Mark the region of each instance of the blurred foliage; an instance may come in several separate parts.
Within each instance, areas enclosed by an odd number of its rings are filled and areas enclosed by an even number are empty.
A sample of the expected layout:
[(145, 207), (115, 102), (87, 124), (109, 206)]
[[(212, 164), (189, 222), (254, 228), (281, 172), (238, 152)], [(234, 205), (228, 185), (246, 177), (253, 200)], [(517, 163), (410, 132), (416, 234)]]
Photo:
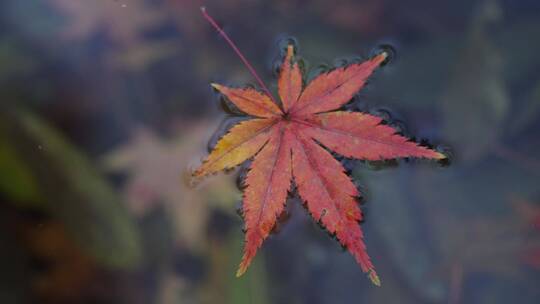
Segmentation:
[[(6, 138), (10, 145), (17, 150), (17, 154), (32, 173), (32, 177), (39, 183), (38, 190), (33, 190), (42, 195), (38, 198), (36, 194), (29, 197), (41, 201), (41, 206), (62, 222), (81, 246), (101, 262), (114, 267), (131, 268), (138, 264), (141, 258), (141, 251), (137, 229), (132, 221), (123, 208), (119, 205), (119, 201), (112, 189), (99, 175), (84, 156), (68, 143), (53, 129), (40, 119), (28, 112), (16, 111), (3, 111), (0, 115), (2, 123), (10, 126), (3, 128), (2, 138)], [(32, 185), (34, 179), (29, 179)]]
[(224, 240), (213, 240), (210, 245), (209, 252), (209, 262), (210, 270), (207, 286), (202, 286), (203, 290), (207, 290), (212, 292), (205, 292), (201, 300), (202, 303), (216, 303), (220, 302), (233, 303), (254, 303), (263, 304), (270, 303), (268, 292), (268, 283), (266, 276), (264, 262), (264, 257), (255, 262), (249, 272), (246, 276), (238, 279), (234, 277), (239, 262), (241, 258), (242, 251), (238, 250), (243, 244), (243, 236), (236, 228), (234, 233), (229, 233), (228, 237)]
[(71, 300), (77, 300), (92, 293), (92, 282), (97, 278), (97, 267), (90, 257), (80, 250), (79, 246), (73, 244), (64, 227), (61, 223), (51, 222), (43, 222), (36, 226), (30, 225), (24, 225), (20, 234), (29, 252), (43, 263), (51, 266), (35, 276), (32, 282), (32, 288), (38, 297), (45, 303), (55, 303), (66, 299)]
[[(40, 196), (38, 188), (38, 184), (30, 170), (18, 154), (4, 137), (0, 137), (0, 172), (6, 172), (6, 174), (0, 174), (0, 190), (10, 199), (18, 203), (38, 204)], [(0, 134), (6, 134), (5, 126), (0, 123)]]
[(206, 247), (205, 241), (205, 231), (211, 211), (216, 208), (221, 209), (230, 214), (234, 213), (236, 203), (241, 199), (240, 194), (234, 190), (234, 186), (231, 179), (222, 177), (213, 179), (200, 188), (194, 189), (188, 185), (190, 176), (189, 170), (190, 158), (199, 154), (199, 148), (204, 145), (201, 140), (207, 135), (209, 122), (203, 122), (192, 125), (185, 123), (175, 128), (181, 131), (189, 128), (190, 132), (178, 133), (169, 140), (161, 138), (150, 130), (143, 128), (135, 130), (132, 138), (129, 142), (106, 155), (103, 159), (104, 167), (112, 173), (128, 173), (127, 183), (123, 188), (124, 199), (133, 214), (140, 216), (147, 214), (158, 206), (163, 205), (169, 214), (174, 217), (175, 233), (178, 243), (193, 250), (200, 251)]
[(5, 38), (7, 39), (0, 39), (0, 83), (4, 83), (6, 81), (26, 74), (30, 72), (36, 68), (35, 65), (36, 63), (29, 59), (27, 54), (21, 54), (19, 51), (19, 47), (13, 39)]
[(485, 5), (481, 7), (469, 26), (463, 49), (458, 52), (459, 59), (449, 71), (451, 76), (446, 85), (446, 89), (441, 98), (443, 117), (445, 123), (444, 130), (454, 149), (460, 152), (459, 156), (464, 160), (477, 159), (491, 149), (495, 140), (502, 131), (502, 123), (509, 110), (509, 100), (502, 72), (502, 60), (500, 52), (492, 42), (488, 33), (489, 27), (500, 22), (502, 13), (499, 5), (492, 1), (486, 1)]

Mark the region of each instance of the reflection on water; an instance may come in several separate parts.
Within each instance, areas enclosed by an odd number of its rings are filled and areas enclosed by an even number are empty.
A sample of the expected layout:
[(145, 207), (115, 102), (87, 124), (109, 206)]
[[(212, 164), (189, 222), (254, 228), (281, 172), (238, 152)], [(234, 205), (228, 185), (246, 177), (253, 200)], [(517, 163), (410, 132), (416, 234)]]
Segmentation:
[(380, 163), (342, 160), (363, 193), (364, 229), (369, 250), (382, 281), (382, 288), (373, 287), (350, 256), (309, 218), (295, 195), (290, 196), (286, 213), (244, 277), (234, 278), (243, 247), (242, 221), (238, 214), (242, 173), (214, 175), (193, 189), (183, 182), (183, 176), (239, 117), (240, 111), (211, 91), (210, 82), (233, 84), (255, 83), (248, 71), (200, 15), (199, 2), (130, 0), (90, 1), (48, 0), (38, 2), (9, 0), (0, 2), (0, 264), (0, 303), (499, 303), (537, 303), (540, 299), (540, 175), (540, 58), (540, 5), (535, 1), (462, 0), (450, 2), (372, 0), (360, 1), (206, 1), (205, 5), (237, 43), (273, 92), (276, 63), (284, 44), (293, 38), (300, 48), (302, 67), (312, 77), (333, 67), (344, 65), (391, 45), (394, 59), (378, 72), (346, 108), (381, 116), (400, 132), (421, 141), (453, 154), (451, 164), (444, 166), (415, 160)]

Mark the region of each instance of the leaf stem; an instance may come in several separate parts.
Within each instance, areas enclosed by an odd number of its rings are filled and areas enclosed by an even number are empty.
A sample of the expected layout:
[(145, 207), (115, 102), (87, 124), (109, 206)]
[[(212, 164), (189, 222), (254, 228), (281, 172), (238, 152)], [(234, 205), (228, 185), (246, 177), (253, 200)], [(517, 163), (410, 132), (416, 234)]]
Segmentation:
[(218, 32), (226, 41), (234, 51), (241, 60), (258, 83), (267, 95), (278, 105), (280, 105), (276, 101), (271, 93), (264, 83), (255, 70), (236, 45), (223, 30), (217, 23), (207, 12), (204, 6), (200, 8), (202, 13), (205, 18)]

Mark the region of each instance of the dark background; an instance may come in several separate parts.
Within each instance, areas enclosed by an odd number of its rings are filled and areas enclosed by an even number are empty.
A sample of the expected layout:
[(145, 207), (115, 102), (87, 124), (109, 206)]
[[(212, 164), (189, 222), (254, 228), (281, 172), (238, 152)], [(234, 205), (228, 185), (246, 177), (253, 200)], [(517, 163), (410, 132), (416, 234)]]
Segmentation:
[[(53, 0), (1, 0), (0, 5), (0, 303), (509, 303), (539, 303), (540, 299), (540, 58), (540, 3), (535, 0), (439, 1), (417, 0), (316, 1)], [(228, 127), (217, 95), (209, 88), (210, 81), (239, 85), (256, 82), (233, 52), (200, 15), (201, 4), (218, 20), (274, 91), (276, 87), (273, 74), (281, 40), (294, 36), (309, 70), (319, 71), (342, 62), (335, 58), (369, 57), (382, 43), (394, 47), (395, 58), (372, 78), (350, 107), (382, 116), (408, 135), (453, 152), (450, 166), (418, 161), (378, 164), (359, 162), (345, 163), (364, 194), (365, 232), (369, 252), (382, 279), (382, 288), (373, 287), (349, 254), (312, 222), (295, 197), (289, 200), (287, 212), (245, 276), (237, 280), (234, 276), (242, 251), (242, 222), (236, 212), (241, 198), (234, 173), (217, 175), (195, 189), (189, 188), (188, 173), (206, 154), (207, 141)]]

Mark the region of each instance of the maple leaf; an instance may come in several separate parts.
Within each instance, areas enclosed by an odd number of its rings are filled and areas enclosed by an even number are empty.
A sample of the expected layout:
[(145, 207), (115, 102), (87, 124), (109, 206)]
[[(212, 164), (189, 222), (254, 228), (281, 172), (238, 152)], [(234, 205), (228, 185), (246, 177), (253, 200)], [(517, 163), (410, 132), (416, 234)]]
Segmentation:
[[(178, 172), (187, 167), (190, 159), (185, 157), (196, 153), (195, 146), (201, 143), (200, 139), (203, 134), (207, 134), (209, 121), (201, 121), (194, 123), (185, 120), (170, 130), (172, 136), (166, 138), (145, 127), (136, 127), (129, 141), (106, 154), (102, 160), (103, 168), (107, 171), (113, 173), (121, 173), (127, 175), (127, 180), (121, 190), (128, 208), (135, 216), (141, 217), (146, 216), (158, 207), (165, 208), (166, 212), (174, 218), (174, 241), (194, 251), (199, 251), (207, 245), (204, 241), (205, 229), (212, 210), (233, 207), (238, 198), (233, 182), (225, 177), (213, 179), (211, 183), (204, 186), (204, 195), (199, 195), (185, 183), (178, 183)], [(188, 134), (183, 136), (177, 135), (180, 130)], [(211, 206), (205, 205), (204, 202), (211, 202)]]
[(332, 155), (329, 150), (346, 157), (364, 160), (380, 160), (410, 157), (437, 159), (446, 158), (443, 154), (417, 144), (398, 134), (389, 126), (381, 124), (382, 118), (363, 113), (339, 111), (364, 85), (367, 79), (386, 59), (388, 54), (383, 52), (364, 62), (346, 66), (318, 76), (304, 87), (302, 73), (295, 59), (294, 45), (288, 45), (286, 55), (281, 65), (278, 81), (278, 93), (281, 101), (279, 105), (235, 45), (203, 8), (204, 17), (223, 35), (258, 81), (264, 92), (251, 88), (232, 88), (216, 84), (211, 85), (251, 118), (234, 125), (228, 133), (221, 138), (203, 164), (193, 172), (193, 177), (198, 178), (234, 167), (249, 159), (253, 158), (244, 181), (243, 211), (245, 222), (245, 250), (236, 276), (241, 276), (247, 269), (258, 250), (273, 228), (279, 215), (284, 211), (285, 203), (293, 181), (311, 216), (339, 240), (341, 244), (350, 252), (375, 285), (380, 285), (380, 280), (368, 255), (359, 222), (363, 217), (357, 201), (360, 194), (343, 167)]

